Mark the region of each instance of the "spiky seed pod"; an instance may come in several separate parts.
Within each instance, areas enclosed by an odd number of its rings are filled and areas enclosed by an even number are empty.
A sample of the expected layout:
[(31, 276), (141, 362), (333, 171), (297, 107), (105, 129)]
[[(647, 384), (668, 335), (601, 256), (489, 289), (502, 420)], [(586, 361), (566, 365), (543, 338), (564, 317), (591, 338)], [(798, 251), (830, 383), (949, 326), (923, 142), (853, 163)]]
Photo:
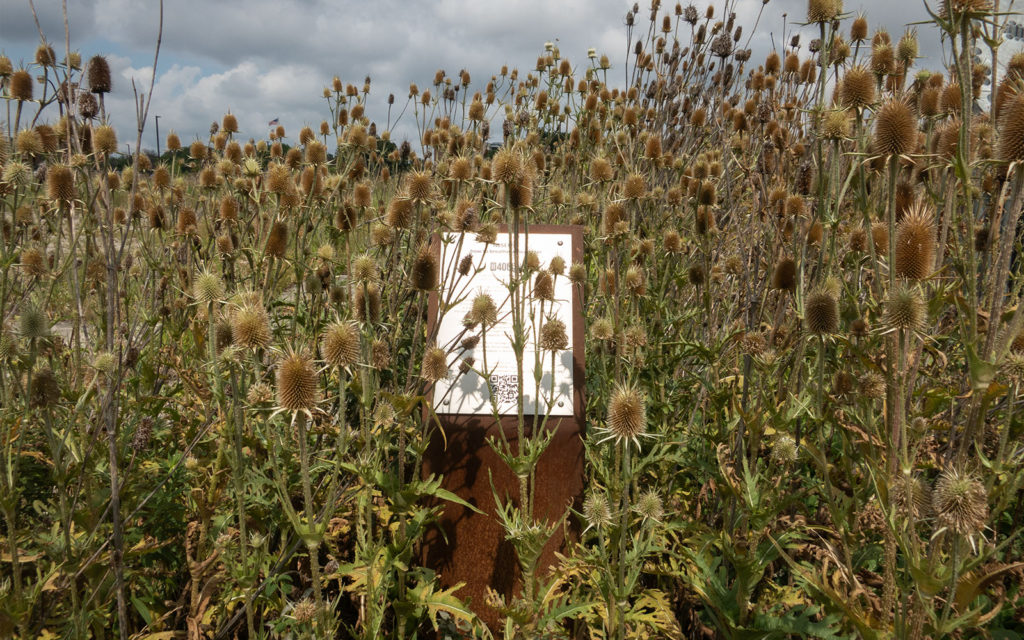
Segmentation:
[(22, 337), (29, 340), (44, 338), (50, 335), (50, 324), (45, 312), (38, 308), (33, 306), (26, 306), (22, 311), (19, 317), (19, 330)]
[(352, 366), (358, 361), (360, 353), (359, 330), (355, 324), (350, 322), (337, 322), (332, 324), (326, 329), (322, 342), (322, 349), (325, 362), (330, 366), (343, 367)]
[(598, 156), (593, 159), (590, 166), (590, 178), (595, 182), (606, 182), (612, 180), (614, 176), (614, 171), (610, 162), (604, 157)]
[(60, 140), (52, 127), (46, 124), (39, 124), (35, 128), (40, 137), (43, 147), (44, 153), (51, 153), (57, 150)]
[(777, 437), (774, 442), (772, 447), (771, 454), (772, 459), (777, 463), (781, 465), (788, 465), (796, 462), (799, 457), (799, 446), (793, 438), (784, 434)]
[(41, 276), (47, 274), (47, 269), (44, 256), (40, 250), (36, 248), (25, 248), (20, 255), (20, 264), (25, 273), (31, 276)]
[(13, 100), (26, 101), (32, 100), (34, 84), (31, 74), (22, 68), (13, 73), (10, 77), (8, 89), (8, 94)]
[(842, 5), (841, 0), (809, 0), (807, 14), (807, 23), (821, 23), (830, 22), (842, 12)]
[(554, 283), (551, 273), (545, 270), (538, 272), (535, 278), (533, 290), (533, 295), (536, 300), (554, 301)]
[(858, 383), (858, 391), (864, 398), (873, 400), (881, 398), (885, 396), (886, 385), (884, 377), (880, 374), (875, 372), (869, 372), (862, 377)]
[(917, 141), (917, 120), (912, 110), (903, 100), (893, 99), (884, 104), (879, 110), (876, 119), (874, 141), (874, 151), (883, 156), (900, 155), (910, 153), (915, 149)]
[(225, 291), (223, 280), (215, 273), (204, 270), (197, 273), (193, 281), (192, 293), (196, 302), (204, 306), (220, 300), (224, 297)]
[(851, 24), (850, 36), (852, 42), (861, 42), (867, 40), (868, 36), (869, 28), (868, 22), (865, 16), (862, 14), (856, 17)]
[(664, 508), (663, 503), (657, 489), (652, 488), (642, 493), (637, 497), (634, 509), (639, 516), (644, 520), (660, 521), (664, 514)]
[(165, 145), (168, 151), (175, 152), (181, 149), (182, 145), (179, 137), (173, 130), (168, 133), (165, 141)]
[(10, 58), (5, 55), (0, 55), (0, 78), (5, 78), (9, 76), (13, 73), (13, 66)]
[(538, 345), (542, 350), (551, 351), (560, 351), (566, 349), (568, 342), (565, 323), (558, 319), (551, 317), (541, 327), (538, 339)]
[(635, 440), (646, 432), (646, 400), (639, 390), (634, 387), (617, 384), (612, 392), (608, 405), (607, 427), (616, 440)]
[(277, 385), (276, 390), (277, 403), (279, 407), (289, 411), (309, 411), (314, 407), (318, 399), (317, 375), (311, 358), (302, 353), (294, 352), (289, 352), (278, 362), (276, 378)]
[(797, 267), (795, 260), (788, 257), (784, 257), (777, 263), (773, 272), (772, 283), (772, 288), (778, 290), (793, 291), (796, 283)]
[(957, 534), (969, 537), (980, 533), (986, 525), (989, 513), (987, 493), (982, 482), (969, 472), (951, 468), (944, 471), (937, 480), (933, 494), (933, 507), (939, 527), (945, 527)]
[(423, 357), (421, 372), (421, 376), (430, 383), (449, 378), (449, 371), (446, 352), (442, 348), (434, 346), (427, 349)]
[(851, 322), (850, 329), (851, 336), (859, 337), (866, 337), (868, 333), (869, 327), (868, 321), (863, 318), (857, 318)]
[(885, 304), (885, 323), (892, 328), (910, 330), (919, 328), (924, 324), (926, 310), (924, 301), (918, 288), (904, 283), (896, 287), (890, 292)]
[(468, 181), (472, 176), (472, 164), (469, 158), (463, 156), (459, 156), (453, 161), (449, 170), (449, 176), (452, 180), (459, 181)]
[(939, 15), (944, 18), (948, 17), (950, 13), (954, 16), (969, 15), (976, 17), (980, 14), (991, 10), (992, 6), (991, 0), (949, 0), (949, 6), (947, 6), (946, 0), (939, 1)]
[(236, 308), (230, 319), (233, 343), (241, 347), (254, 349), (266, 347), (270, 343), (271, 333), (268, 315), (262, 304), (252, 303)]
[(178, 213), (178, 217), (176, 225), (176, 232), (183, 235), (195, 234), (197, 230), (197, 217), (194, 210), (186, 207), (181, 209)]
[(612, 321), (606, 318), (598, 318), (591, 326), (591, 336), (598, 341), (606, 341), (611, 340), (614, 336), (614, 327)]
[(638, 199), (643, 198), (646, 194), (646, 184), (643, 176), (635, 172), (626, 178), (623, 187), (623, 197), (629, 199)]
[(414, 210), (413, 207), (413, 201), (409, 199), (397, 197), (391, 200), (386, 217), (386, 222), (389, 226), (400, 229), (411, 227)]
[(221, 130), (227, 133), (238, 133), (238, 124), (236, 116), (229, 112), (223, 116)]
[(110, 67), (105, 57), (98, 55), (94, 55), (90, 60), (88, 64), (87, 74), (88, 84), (91, 92), (101, 94), (110, 92), (112, 88)]
[(189, 147), (189, 156), (194, 160), (198, 160), (200, 161), (206, 158), (208, 150), (206, 145), (198, 140), (191, 143)]
[(609, 526), (612, 521), (612, 515), (606, 494), (596, 490), (589, 493), (584, 501), (582, 513), (588, 528), (592, 527), (600, 530)]
[(224, 195), (219, 202), (219, 215), (221, 220), (228, 221), (232, 221), (237, 219), (238, 211), (238, 202), (231, 195)]
[(895, 273), (898, 277), (914, 280), (920, 280), (928, 277), (931, 273), (934, 261), (934, 254), (937, 238), (937, 232), (933, 215), (926, 205), (921, 203), (904, 216), (898, 226), (896, 234), (894, 263)]
[(64, 165), (51, 165), (47, 171), (47, 191), (48, 197), (52, 200), (63, 202), (67, 202), (75, 198), (74, 174), (70, 168)]
[(835, 333), (838, 327), (838, 304), (831, 292), (825, 289), (820, 289), (810, 293), (807, 297), (804, 304), (805, 322), (808, 331), (817, 335)]
[(852, 125), (850, 117), (846, 110), (832, 110), (826, 113), (822, 126), (821, 131), (823, 138), (828, 139), (844, 139), (850, 136)]
[(887, 254), (888, 248), (889, 233), (887, 224), (882, 222), (877, 222), (872, 225), (871, 231), (872, 239), (876, 253), (883, 254)]
[(223, 319), (215, 323), (215, 342), (217, 353), (219, 354), (229, 347), (233, 346), (233, 339), (230, 321)]
[(428, 291), (432, 290), (437, 286), (439, 269), (437, 257), (425, 246), (418, 254), (411, 267), (410, 278), (411, 283), (414, 288), (421, 291)]
[(933, 500), (933, 495), (931, 490), (920, 475), (914, 475), (905, 477), (896, 477), (891, 480), (889, 490), (889, 496), (892, 507), (905, 517), (912, 517), (916, 519), (926, 518), (932, 516)]
[(922, 116), (927, 117), (933, 117), (939, 114), (939, 105), (940, 93), (938, 89), (933, 87), (928, 86), (922, 90), (919, 99), (919, 110)]
[(352, 261), (351, 276), (356, 282), (362, 282), (375, 281), (379, 274), (377, 264), (373, 257), (368, 254), (361, 254)]
[(275, 221), (271, 227), (265, 247), (265, 252), (267, 256), (278, 258), (283, 258), (287, 249), (288, 239), (288, 225), (283, 221)]
[(352, 305), (354, 310), (354, 315), (357, 320), (361, 322), (369, 322), (374, 324), (380, 322), (381, 306), (381, 299), (380, 290), (377, 284), (372, 282), (361, 282), (355, 286), (353, 293)]
[(470, 314), (472, 321), (485, 329), (495, 324), (498, 318), (498, 309), (492, 297), (488, 294), (484, 293), (480, 293), (473, 299)]
[(45, 150), (42, 139), (39, 133), (36, 129), (23, 129), (17, 135), (15, 139), (15, 149), (20, 153), (24, 155), (36, 156), (43, 154)]
[(60, 389), (56, 376), (50, 367), (45, 366), (36, 370), (32, 377), (32, 396), (30, 402), (33, 407), (40, 408), (51, 407), (59, 401), (60, 397)]
[(510, 149), (506, 148), (502, 148), (495, 155), (492, 160), (491, 167), (491, 176), (494, 181), (507, 184), (513, 183), (517, 181), (522, 170), (522, 163), (520, 157)]
[(308, 143), (305, 150), (305, 159), (306, 163), (317, 166), (322, 165), (327, 161), (327, 149), (325, 145), (318, 141), (315, 140)]
[(999, 126), (999, 135), (998, 158), (1004, 162), (1014, 162), (1024, 160), (1024, 93), (1016, 96), (1003, 106)]
[(843, 77), (841, 95), (844, 106), (855, 108), (863, 108), (873, 104), (875, 97), (876, 84), (874, 74), (863, 66), (855, 66), (848, 70)]
[(858, 253), (863, 253), (867, 248), (867, 235), (865, 231), (862, 227), (858, 227), (850, 231), (848, 239), (848, 245), (851, 252)]

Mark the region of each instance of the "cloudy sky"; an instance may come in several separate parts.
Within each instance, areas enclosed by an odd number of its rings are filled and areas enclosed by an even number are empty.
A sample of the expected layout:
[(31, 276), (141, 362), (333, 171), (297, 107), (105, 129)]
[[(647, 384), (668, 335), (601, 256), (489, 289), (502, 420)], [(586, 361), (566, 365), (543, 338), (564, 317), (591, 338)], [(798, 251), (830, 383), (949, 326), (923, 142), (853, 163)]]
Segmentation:
[[(584, 67), (589, 47), (609, 56), (614, 66), (621, 70), (627, 46), (624, 16), (632, 0), (332, 0), (166, 0), (163, 37), (150, 116), (160, 115), (161, 139), (173, 127), (185, 142), (207, 137), (210, 124), (229, 110), (238, 118), (243, 139), (265, 137), (269, 120), (279, 118), (291, 137), (305, 124), (315, 126), (330, 116), (321, 92), (334, 76), (361, 87), (365, 76), (373, 78), (367, 113), (384, 130), (389, 92), (396, 95), (396, 112), (406, 100), (410, 81), (428, 88), (438, 68), (455, 77), (463, 67), (473, 76), (470, 91), (480, 90), (503, 65), (529, 71), (549, 40), (577, 67)], [(86, 59), (95, 54), (106, 55), (112, 67), (114, 90), (107, 100), (108, 111), (122, 141), (134, 139), (135, 118), (131, 94), (132, 79), (142, 92), (148, 89), (158, 25), (157, 0), (68, 0), (71, 47)], [(762, 0), (729, 0), (751, 41), (755, 61), (790, 34), (806, 16), (806, 0), (770, 0), (753, 31)], [(0, 0), (0, 52), (11, 58), (16, 68), (31, 61), (40, 39), (28, 0)], [(927, 19), (921, 0), (845, 0), (846, 12), (866, 13), (873, 28), (883, 26), (897, 38), (909, 24)], [(42, 31), (62, 59), (64, 48), (64, 25), (60, 0), (33, 0)], [(920, 29), (922, 68), (941, 67), (941, 46), (934, 27)], [(394, 127), (395, 138), (415, 136), (409, 116)], [(155, 128), (150, 120), (143, 146), (156, 147)], [(642, 0), (639, 21), (645, 25), (649, 0)], [(727, 0), (714, 0), (719, 17)], [(673, 10), (675, 2), (664, 2), (662, 13)], [(708, 0), (694, 0), (702, 14)], [(811, 38), (812, 28), (806, 28), (804, 42)]]

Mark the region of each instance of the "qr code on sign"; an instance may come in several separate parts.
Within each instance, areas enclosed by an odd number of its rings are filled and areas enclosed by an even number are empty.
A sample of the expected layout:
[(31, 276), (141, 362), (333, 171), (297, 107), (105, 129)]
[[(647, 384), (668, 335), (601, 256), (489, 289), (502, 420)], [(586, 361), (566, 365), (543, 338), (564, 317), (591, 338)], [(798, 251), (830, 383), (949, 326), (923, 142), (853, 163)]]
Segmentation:
[(518, 399), (518, 375), (514, 374), (507, 374), (505, 375), (494, 375), (490, 376), (490, 385), (493, 398), (498, 404), (511, 403), (515, 403)]

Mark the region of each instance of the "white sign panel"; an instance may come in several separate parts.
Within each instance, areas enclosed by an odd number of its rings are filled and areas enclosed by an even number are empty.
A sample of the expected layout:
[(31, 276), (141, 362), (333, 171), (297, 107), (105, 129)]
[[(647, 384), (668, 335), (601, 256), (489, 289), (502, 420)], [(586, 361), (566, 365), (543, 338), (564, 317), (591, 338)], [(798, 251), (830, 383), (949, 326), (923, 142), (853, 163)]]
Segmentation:
[[(436, 343), (448, 353), (449, 379), (436, 381), (433, 399), (434, 411), (440, 414), (489, 415), (516, 415), (519, 397), (517, 364), (513, 344), (513, 318), (510, 294), (510, 234), (499, 232), (496, 243), (478, 243), (471, 234), (448, 233), (441, 236), (441, 277), (438, 308), (440, 316)], [(571, 348), (573, 343), (572, 284), (564, 273), (554, 277), (554, 301), (535, 300), (532, 295), (536, 273), (522, 287), (526, 341), (523, 362), (523, 405), (525, 415), (573, 416), (573, 362)], [(519, 235), (518, 264), (522, 265), (527, 251), (537, 253), (541, 268), (547, 270), (553, 258), (561, 257), (567, 269), (571, 263), (572, 235), (534, 232)], [(568, 348), (554, 353), (536, 348), (537, 337), (542, 325), (553, 317), (565, 324)], [(497, 308), (497, 323), (482, 331), (480, 324), (467, 328), (465, 321), (476, 297), (483, 293), (489, 294)], [(466, 256), (471, 256), (472, 268), (467, 275), (459, 275), (458, 267)], [(471, 358), (472, 366), (468, 371), (460, 372), (460, 364)]]

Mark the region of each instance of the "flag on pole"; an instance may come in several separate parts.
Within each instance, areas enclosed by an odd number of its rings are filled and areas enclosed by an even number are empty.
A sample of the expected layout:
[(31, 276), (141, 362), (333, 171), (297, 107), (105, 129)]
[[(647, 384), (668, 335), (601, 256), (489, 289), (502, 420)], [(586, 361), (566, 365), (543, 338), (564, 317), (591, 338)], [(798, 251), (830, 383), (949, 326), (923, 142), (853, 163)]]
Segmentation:
[(277, 126), (279, 123), (279, 118), (276, 118), (268, 122), (268, 126)]

